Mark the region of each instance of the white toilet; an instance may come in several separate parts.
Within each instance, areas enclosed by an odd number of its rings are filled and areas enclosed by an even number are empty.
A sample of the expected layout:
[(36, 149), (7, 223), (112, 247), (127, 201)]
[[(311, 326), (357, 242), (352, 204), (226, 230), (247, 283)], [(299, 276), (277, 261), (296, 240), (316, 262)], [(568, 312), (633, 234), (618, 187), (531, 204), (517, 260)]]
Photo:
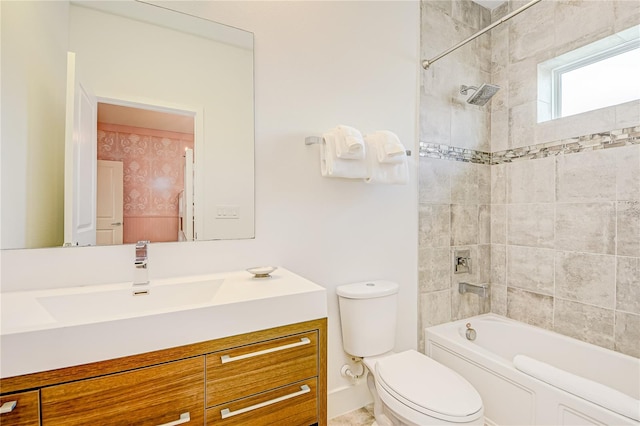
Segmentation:
[(373, 281), (344, 285), (336, 288), (339, 299), (344, 350), (351, 356), (363, 358), (363, 362), (369, 372), (367, 379), (368, 386), (373, 396), (375, 417), (378, 426), (399, 425), (419, 426), (428, 425), (483, 425), (483, 406), (480, 396), (473, 386), (457, 373), (415, 350), (409, 350), (398, 353), (392, 352), (395, 341), (398, 283), (386, 281)]

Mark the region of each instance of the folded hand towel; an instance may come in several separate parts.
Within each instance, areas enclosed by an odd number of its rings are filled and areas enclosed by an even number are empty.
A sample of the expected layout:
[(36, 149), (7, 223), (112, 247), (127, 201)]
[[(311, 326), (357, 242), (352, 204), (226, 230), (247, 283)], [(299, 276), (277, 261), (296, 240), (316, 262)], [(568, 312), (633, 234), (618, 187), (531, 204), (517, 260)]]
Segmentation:
[(405, 161), (406, 153), (406, 149), (395, 134), (389, 131), (378, 131), (366, 137), (375, 142), (375, 151), (377, 156), (377, 160), (381, 163), (400, 163)]
[(345, 159), (356, 159), (360, 160), (365, 158), (365, 147), (362, 135), (357, 129), (344, 125), (340, 125), (335, 129), (336, 141), (336, 154), (338, 158)]
[(408, 164), (405, 148), (394, 133), (386, 131), (379, 131), (369, 135), (365, 136), (368, 178), (364, 180), (369, 183), (406, 184), (408, 181)]
[(321, 172), (322, 176), (329, 177), (358, 178), (367, 178), (367, 166), (364, 160), (338, 158), (336, 152), (336, 147), (337, 141), (336, 130), (332, 130), (324, 134), (321, 146)]

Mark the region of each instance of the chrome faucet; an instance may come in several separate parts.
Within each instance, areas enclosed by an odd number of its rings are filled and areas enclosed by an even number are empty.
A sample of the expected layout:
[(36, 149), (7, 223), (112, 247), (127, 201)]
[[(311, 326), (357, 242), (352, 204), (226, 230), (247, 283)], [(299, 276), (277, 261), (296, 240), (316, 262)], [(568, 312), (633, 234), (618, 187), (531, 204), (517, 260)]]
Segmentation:
[(486, 284), (478, 285), (468, 283), (464, 282), (459, 282), (459, 294), (463, 294), (468, 292), (476, 294), (481, 298), (485, 298), (489, 297), (489, 288)]
[(148, 274), (148, 255), (147, 251), (150, 241), (146, 240), (136, 242), (135, 251), (135, 259), (134, 263), (135, 267), (133, 285), (143, 285), (149, 283)]

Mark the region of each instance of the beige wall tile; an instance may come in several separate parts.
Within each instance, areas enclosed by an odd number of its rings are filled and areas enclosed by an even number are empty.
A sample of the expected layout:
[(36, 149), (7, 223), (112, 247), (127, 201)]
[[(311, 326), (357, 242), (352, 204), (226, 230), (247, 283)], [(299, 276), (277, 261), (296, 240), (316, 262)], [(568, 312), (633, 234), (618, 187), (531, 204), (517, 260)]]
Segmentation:
[(509, 148), (516, 148), (535, 144), (534, 134), (535, 136), (535, 124), (537, 120), (537, 102), (533, 99), (532, 101), (517, 105), (510, 104), (509, 115)]
[(555, 302), (554, 321), (554, 330), (563, 334), (591, 343), (611, 349), (615, 348), (613, 336), (614, 330), (614, 311), (612, 310), (556, 298)]
[(481, 204), (478, 208), (478, 244), (487, 244), (491, 243), (491, 206), (488, 204)]
[[(624, 128), (636, 126), (640, 123), (640, 100), (636, 100), (615, 106), (615, 110), (616, 120), (615, 128)], [(634, 24), (640, 22), (640, 19)]]
[(507, 203), (550, 203), (555, 201), (555, 157), (549, 157), (541, 159), (519, 161), (511, 163), (507, 166)]
[(478, 189), (478, 168), (476, 164), (464, 162), (451, 162), (451, 199), (452, 203), (463, 204), (476, 204), (479, 202)]
[(502, 204), (492, 204), (490, 211), (490, 237), (491, 243), (496, 244), (506, 244), (506, 205)]
[(636, 315), (618, 311), (615, 316), (615, 350), (616, 350), (629, 355), (640, 358), (640, 315)]
[(624, 0), (613, 0), (615, 23), (614, 27), (616, 32), (626, 29), (632, 26), (637, 25), (640, 20), (640, 2)]
[(491, 204), (491, 184), (492, 186), (491, 177), (491, 166), (482, 164), (476, 164), (477, 169), (478, 183), (478, 204)]
[(556, 23), (552, 28), (555, 36), (555, 46), (565, 52), (590, 43), (613, 33), (613, 29), (610, 24), (614, 21), (614, 9), (611, 3), (607, 2), (587, 0), (573, 0), (571, 1), (559, 1), (555, 2)]
[(557, 140), (565, 139), (590, 134), (609, 131), (615, 128), (616, 117), (615, 114), (615, 107), (610, 107), (591, 111), (571, 116), (560, 118), (555, 120), (555, 132)]
[(450, 244), (450, 221), (451, 213), (449, 204), (419, 204), (419, 247), (448, 247)]
[(615, 210), (615, 202), (605, 203), (557, 203), (556, 211), (555, 247), (559, 250), (588, 252), (592, 253), (615, 254), (616, 217)]
[(629, 256), (640, 257), (640, 201), (623, 201), (617, 203), (617, 234), (616, 243), (617, 247), (616, 254), (620, 256)]
[(431, 248), (427, 247), (420, 250), (419, 275), (419, 288), (420, 292), (431, 292), (440, 290), (449, 289), (451, 285), (451, 279), (450, 275), (452, 270), (452, 264), (450, 254), (450, 250), (448, 247), (440, 248)]
[(421, 114), (429, 118), (420, 122), (420, 140), (432, 143), (444, 144), (449, 145), (451, 142), (451, 111), (448, 105), (448, 101), (444, 101), (436, 97), (437, 93), (431, 92), (427, 95), (421, 95)]
[(508, 164), (500, 164), (498, 165), (494, 165), (490, 167), (491, 175), (491, 204), (506, 204), (506, 181), (507, 172)]
[(538, 53), (550, 50), (554, 45), (554, 32), (549, 30), (555, 26), (553, 2), (541, 2), (523, 13), (514, 17), (511, 21), (509, 42), (510, 54), (510, 62), (514, 63), (527, 58), (536, 56)]
[(450, 161), (421, 157), (419, 161), (419, 203), (434, 203), (447, 204), (451, 202), (450, 179)]
[(506, 286), (506, 245), (491, 244), (491, 275), (490, 279), (491, 283), (500, 286)]
[(626, 311), (631, 313), (640, 314), (640, 258), (624, 257), (617, 256), (616, 289), (616, 309)]
[(562, 202), (578, 202), (611, 201), (616, 199), (616, 160), (614, 150), (597, 150), (567, 155), (558, 156), (556, 161), (557, 167), (557, 201)]
[(537, 99), (537, 83), (538, 77), (537, 68), (538, 60), (532, 57), (515, 63), (510, 64), (508, 69), (509, 83), (509, 89), (508, 93), (509, 103), (511, 106), (524, 104)]
[(507, 206), (507, 243), (513, 245), (520, 245), (547, 248), (554, 248), (554, 204), (512, 204)]
[(468, 245), (477, 244), (478, 242), (478, 205), (476, 204), (465, 205), (459, 204), (451, 204), (451, 239), (450, 241), (452, 246)]
[(476, 262), (478, 269), (478, 283), (487, 284), (491, 282), (491, 248), (490, 244), (479, 244), (477, 247), (477, 262)]
[(450, 289), (441, 291), (426, 293), (420, 295), (420, 304), (421, 308), (420, 312), (421, 324), (420, 330), (430, 326), (436, 325), (451, 321), (451, 293)]
[(615, 304), (615, 295), (616, 285), (615, 281), (616, 269), (616, 261), (615, 256), (570, 252), (556, 252), (556, 269), (555, 296), (614, 310)]
[(554, 304), (553, 297), (513, 288), (507, 287), (507, 316), (510, 318), (547, 329), (551, 329), (553, 322), (553, 308)]
[(554, 274), (555, 264), (554, 259), (555, 251), (550, 249), (543, 249), (530, 247), (514, 246), (507, 246), (507, 263), (506, 272), (507, 286), (511, 287), (515, 287), (541, 294), (554, 296)]
[(617, 200), (622, 201), (640, 201), (640, 144), (633, 146), (623, 147), (615, 149), (616, 171)]
[(507, 286), (492, 285), (491, 286), (491, 312), (500, 315), (507, 316)]
[[(509, 148), (509, 108), (503, 105), (492, 110), (490, 124), (491, 144), (490, 146), (491, 152), (497, 152), (505, 150)], [(507, 90), (504, 84), (497, 83), (501, 86), (501, 91)], [(498, 92), (496, 96), (500, 95), (502, 99), (504, 96)], [(493, 105), (493, 98), (491, 102)]]

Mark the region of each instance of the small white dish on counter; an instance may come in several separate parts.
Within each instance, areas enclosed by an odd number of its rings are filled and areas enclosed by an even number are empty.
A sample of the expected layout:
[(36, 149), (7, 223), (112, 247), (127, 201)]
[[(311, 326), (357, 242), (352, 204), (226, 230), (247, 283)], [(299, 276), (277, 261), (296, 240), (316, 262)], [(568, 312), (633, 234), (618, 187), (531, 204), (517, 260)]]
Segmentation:
[(277, 270), (277, 267), (273, 266), (262, 266), (258, 267), (248, 268), (247, 271), (248, 272), (254, 275), (254, 278), (270, 278), (271, 276), (270, 274), (276, 270)]

